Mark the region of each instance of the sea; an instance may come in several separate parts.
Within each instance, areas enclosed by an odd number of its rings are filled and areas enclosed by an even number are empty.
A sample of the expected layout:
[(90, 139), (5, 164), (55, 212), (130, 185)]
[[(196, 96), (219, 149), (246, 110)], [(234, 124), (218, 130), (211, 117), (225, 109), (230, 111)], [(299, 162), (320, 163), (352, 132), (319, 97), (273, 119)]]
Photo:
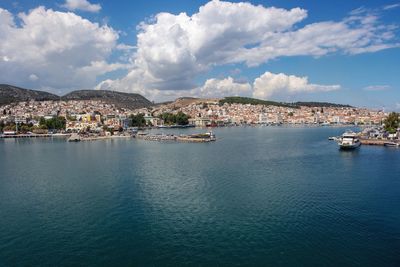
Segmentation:
[[(206, 143), (181, 143), (138, 140), (131, 138), (69, 143), (63, 138), (23, 139), (0, 139), (0, 266), (364, 266), (400, 266), (400, 149), (375, 146), (363, 146), (353, 151), (340, 151), (335, 141), (329, 141), (328, 137), (341, 135), (347, 129), (336, 127), (230, 127), (213, 129), (218, 141)], [(164, 133), (186, 133), (203, 132), (207, 129), (163, 130)]]

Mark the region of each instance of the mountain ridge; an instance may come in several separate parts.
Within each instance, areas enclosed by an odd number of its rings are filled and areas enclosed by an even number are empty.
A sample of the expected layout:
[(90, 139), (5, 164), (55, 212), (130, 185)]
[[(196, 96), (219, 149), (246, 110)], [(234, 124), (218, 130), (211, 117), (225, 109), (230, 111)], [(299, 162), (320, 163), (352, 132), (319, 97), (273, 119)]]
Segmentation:
[(129, 93), (107, 90), (92, 90), (90, 89), (76, 90), (66, 94), (64, 96), (60, 96), (44, 91), (27, 89), (6, 84), (0, 84), (0, 106), (19, 102), (32, 100), (39, 101), (58, 101), (62, 100), (66, 101), (71, 100), (100, 100), (114, 105), (119, 108), (135, 109), (138, 108), (149, 107), (153, 105), (151, 101), (139, 94)]
[(140, 94), (132, 93), (128, 93), (116, 91), (106, 90), (93, 90), (88, 89), (84, 90), (79, 90), (73, 91), (61, 97), (61, 99), (65, 101), (72, 100), (98, 100), (107, 102), (113, 104), (118, 107), (132, 109), (148, 107), (152, 106), (154, 104), (149, 100)]
[(351, 108), (352, 106), (345, 104), (341, 104), (326, 102), (307, 101), (287, 102), (280, 102), (268, 100), (263, 100), (254, 98), (246, 97), (241, 97), (238, 96), (234, 97), (226, 97), (220, 100), (219, 103), (221, 104), (228, 103), (232, 104), (233, 103), (243, 104), (260, 105), (268, 105), (293, 108), (298, 108), (302, 106), (313, 107), (342, 107)]
[[(112, 104), (119, 108), (133, 109), (150, 107), (155, 105), (170, 104), (180, 106), (192, 102), (200, 102), (207, 99), (191, 97), (181, 97), (171, 101), (155, 104), (140, 94), (132, 93), (128, 93), (111, 90), (96, 90), (90, 89), (76, 90), (68, 93), (62, 96), (43, 91), (28, 89), (6, 84), (0, 84), (0, 106), (19, 102), (32, 100), (39, 101), (45, 101), (50, 100), (54, 101), (85, 100), (97, 100)], [(291, 103), (281, 102), (244, 97), (226, 97), (219, 99), (219, 104), (230, 103), (237, 103), (259, 105), (257, 104), (297, 108), (301, 106), (316, 107), (353, 107), (346, 104), (339, 104), (326, 102), (306, 101), (300, 101)]]
[(50, 100), (59, 100), (61, 97), (54, 94), (48, 92), (28, 89), (23, 88), (6, 84), (0, 84), (0, 106), (17, 102), (33, 100), (43, 101)]

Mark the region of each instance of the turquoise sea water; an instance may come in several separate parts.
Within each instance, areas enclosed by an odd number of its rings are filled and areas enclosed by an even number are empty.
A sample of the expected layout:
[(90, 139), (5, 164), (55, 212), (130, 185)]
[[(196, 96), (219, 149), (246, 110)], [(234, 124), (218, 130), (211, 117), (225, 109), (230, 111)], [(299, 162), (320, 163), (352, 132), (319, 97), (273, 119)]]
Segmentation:
[[(238, 127), (215, 129), (219, 141), (205, 144), (163, 143), (128, 139), (73, 143), (67, 143), (64, 139), (0, 140), (0, 266), (271, 266), (400, 266), (400, 149), (362, 146), (358, 151), (339, 151), (335, 143), (327, 140), (328, 136), (340, 135), (345, 129), (337, 128)], [(197, 132), (202, 130), (185, 130)]]

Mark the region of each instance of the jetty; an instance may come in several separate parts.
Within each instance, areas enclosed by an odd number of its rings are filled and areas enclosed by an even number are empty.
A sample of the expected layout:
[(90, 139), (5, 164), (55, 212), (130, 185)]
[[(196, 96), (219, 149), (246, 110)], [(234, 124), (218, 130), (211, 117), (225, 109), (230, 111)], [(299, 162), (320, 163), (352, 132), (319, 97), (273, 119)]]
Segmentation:
[(68, 134), (2, 134), (0, 137), (1, 139), (14, 138), (43, 138), (60, 137), (65, 137), (70, 135)]
[(388, 146), (388, 144), (399, 144), (398, 142), (394, 142), (390, 140), (378, 139), (360, 139), (362, 145), (369, 145), (384, 146)]
[(125, 135), (112, 135), (100, 136), (96, 135), (92, 136), (84, 136), (77, 134), (72, 134), (70, 138), (69, 137), (68, 142), (74, 142), (89, 141), (106, 140), (110, 139), (125, 138), (131, 138), (131, 136)]
[(152, 141), (168, 141), (189, 142), (200, 143), (216, 141), (216, 139), (215, 134), (211, 132), (196, 134), (186, 135), (164, 134), (151, 134), (144, 132), (139, 132), (141, 133), (137, 133), (134, 137), (138, 139)]

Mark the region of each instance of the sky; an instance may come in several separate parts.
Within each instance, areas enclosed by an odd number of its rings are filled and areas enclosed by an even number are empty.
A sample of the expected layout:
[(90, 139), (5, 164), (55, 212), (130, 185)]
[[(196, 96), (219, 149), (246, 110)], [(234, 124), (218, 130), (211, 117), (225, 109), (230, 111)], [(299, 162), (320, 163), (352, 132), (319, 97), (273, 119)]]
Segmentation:
[(345, 0), (331, 1), (226, 1), (178, 1), (174, 0), (132, 1), (60, 0), (56, 1), (36, 0), (24, 0), (14, 1), (0, 0), (0, 82), (33, 89), (43, 90), (62, 95), (73, 90), (84, 89), (102, 89), (138, 93), (156, 102), (185, 96), (215, 98), (227, 96), (242, 96), (286, 102), (303, 101), (322, 101), (349, 104), (361, 107), (400, 111), (400, 2), (392, 1)]

